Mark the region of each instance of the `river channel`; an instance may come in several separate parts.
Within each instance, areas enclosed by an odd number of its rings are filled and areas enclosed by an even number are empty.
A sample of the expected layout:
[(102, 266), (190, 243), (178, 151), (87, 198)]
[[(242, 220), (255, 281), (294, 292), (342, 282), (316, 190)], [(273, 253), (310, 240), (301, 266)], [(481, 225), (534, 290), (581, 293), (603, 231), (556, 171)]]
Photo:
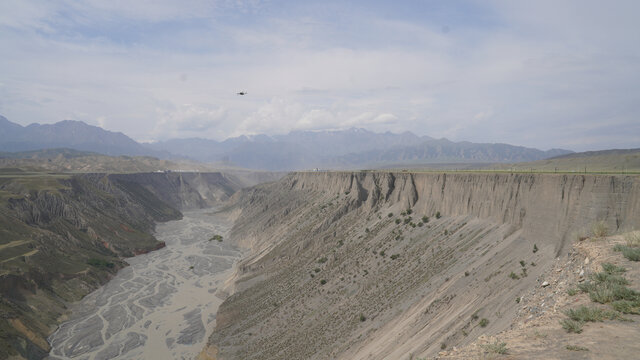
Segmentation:
[[(193, 359), (204, 346), (215, 325), (215, 314), (222, 300), (214, 294), (229, 275), (235, 262), (241, 257), (241, 251), (225, 242), (232, 223), (210, 209), (191, 211), (185, 211), (183, 219), (157, 225), (155, 237), (167, 243), (165, 248), (146, 254), (127, 259), (130, 266), (123, 269), (109, 282), (72, 306), (70, 320), (62, 324), (48, 339), (52, 347), (49, 359)], [(208, 240), (216, 233), (226, 238), (221, 242)]]

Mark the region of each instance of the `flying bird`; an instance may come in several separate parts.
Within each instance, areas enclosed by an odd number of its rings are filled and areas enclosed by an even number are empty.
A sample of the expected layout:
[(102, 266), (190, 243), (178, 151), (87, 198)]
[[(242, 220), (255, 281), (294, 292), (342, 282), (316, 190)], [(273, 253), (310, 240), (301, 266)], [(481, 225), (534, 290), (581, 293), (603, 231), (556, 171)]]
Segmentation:
[(240, 91), (242, 92), (238, 92), (237, 95), (245, 95), (248, 93), (245, 91)]

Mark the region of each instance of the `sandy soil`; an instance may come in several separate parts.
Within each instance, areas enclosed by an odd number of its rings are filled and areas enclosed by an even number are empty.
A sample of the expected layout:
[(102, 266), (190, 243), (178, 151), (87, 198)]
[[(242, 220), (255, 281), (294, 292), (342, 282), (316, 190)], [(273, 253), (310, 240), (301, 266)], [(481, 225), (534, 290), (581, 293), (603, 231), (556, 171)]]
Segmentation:
[(241, 251), (225, 242), (208, 241), (215, 234), (222, 234), (225, 238), (232, 223), (210, 209), (186, 212), (183, 219), (158, 225), (156, 237), (167, 244), (166, 248), (129, 259), (130, 266), (122, 270), (107, 284), (71, 307), (71, 320), (62, 324), (48, 340), (52, 347), (50, 359), (72, 358), (77, 359), (191, 359), (196, 356), (215, 326), (215, 314), (222, 300), (215, 295), (217, 289), (229, 275), (235, 262), (241, 257)]
[[(437, 358), (444, 359), (638, 359), (640, 352), (640, 315), (623, 314), (624, 320), (606, 320), (602, 322), (586, 323), (581, 334), (567, 333), (560, 324), (560, 320), (566, 318), (565, 312), (583, 305), (610, 310), (610, 306), (593, 303), (587, 294), (579, 293), (570, 297), (567, 290), (576, 288), (578, 284), (588, 280), (590, 274), (602, 271), (601, 264), (607, 262), (625, 268), (624, 277), (632, 283), (628, 286), (636, 291), (640, 290), (640, 263), (627, 260), (619, 253), (612, 250), (615, 244), (624, 243), (622, 236), (618, 235), (600, 239), (589, 239), (576, 243), (573, 250), (568, 256), (557, 259), (553, 268), (541, 276), (541, 280), (547, 281), (549, 286), (532, 289), (520, 299), (521, 307), (512, 328), (492, 336), (480, 336), (473, 344), (451, 351), (442, 351)], [(502, 355), (494, 353), (488, 349), (487, 344), (505, 343), (508, 350)]]

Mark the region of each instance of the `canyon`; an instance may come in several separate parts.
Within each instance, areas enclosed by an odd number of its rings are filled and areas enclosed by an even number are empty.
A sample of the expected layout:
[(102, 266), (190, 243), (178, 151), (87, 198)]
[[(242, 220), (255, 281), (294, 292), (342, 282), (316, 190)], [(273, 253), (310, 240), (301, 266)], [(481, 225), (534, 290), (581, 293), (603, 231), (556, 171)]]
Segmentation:
[(0, 179), (0, 221), (2, 227), (0, 267), (0, 358), (14, 357), (32, 359), (40, 359), (46, 356), (51, 348), (45, 339), (68, 314), (68, 305), (81, 299), (111, 279), (127, 264), (123, 259), (164, 248), (167, 244), (154, 237), (156, 223), (182, 219), (181, 211), (208, 207), (226, 199), (244, 185), (244, 181), (234, 176), (220, 173), (179, 173), (173, 172), (130, 174), (56, 174), (19, 172), (15, 174), (4, 173)]
[(544, 283), (543, 276), (557, 260), (566, 256), (575, 241), (591, 234), (593, 224), (600, 222), (615, 233), (640, 227), (640, 177), (613, 175), (368, 172), (358, 172), (322, 172), (292, 173), (280, 181), (241, 191), (230, 198), (229, 210), (238, 214), (231, 232), (231, 240), (252, 251), (239, 264), (227, 287), (231, 296), (220, 306), (215, 330), (200, 357), (214, 359), (392, 359), (436, 356), (441, 349), (464, 346), (483, 334), (495, 334), (512, 326), (519, 304), (514, 300)]
[[(45, 338), (64, 320), (82, 321), (82, 311), (71, 311), (78, 300), (95, 302), (108, 288), (122, 285), (148, 256), (173, 250), (161, 249), (170, 242), (155, 237), (157, 223), (177, 221), (194, 210), (215, 207), (216, 216), (227, 222), (223, 244), (244, 254), (226, 277), (204, 283), (198, 293), (218, 308), (217, 314), (201, 317), (209, 335), (198, 359), (377, 359), (434, 357), (443, 349), (468, 346), (481, 336), (495, 334), (512, 327), (520, 308), (515, 300), (541, 286), (551, 268), (570, 253), (575, 242), (592, 234), (593, 224), (602, 224), (615, 234), (640, 228), (640, 177), (633, 175), (539, 174), (527, 173), (362, 171), (335, 172), (292, 172), (279, 180), (251, 186), (235, 175), (220, 173), (165, 173), (52, 175), (43, 177), (4, 176), (0, 188), (3, 203), (1, 220), (12, 225), (3, 227), (3, 259), (0, 278), (2, 296), (0, 328), (5, 357), (40, 359), (51, 350)], [(129, 260), (131, 267), (125, 269), (124, 258), (158, 249), (162, 250)], [(52, 344), (71, 341), (69, 336), (54, 335)], [(126, 357), (119, 345), (106, 352)], [(181, 261), (177, 274), (190, 274)], [(175, 354), (196, 354), (200, 348), (179, 352)], [(111, 279), (116, 281), (91, 293)], [(141, 354), (142, 344), (130, 354)]]

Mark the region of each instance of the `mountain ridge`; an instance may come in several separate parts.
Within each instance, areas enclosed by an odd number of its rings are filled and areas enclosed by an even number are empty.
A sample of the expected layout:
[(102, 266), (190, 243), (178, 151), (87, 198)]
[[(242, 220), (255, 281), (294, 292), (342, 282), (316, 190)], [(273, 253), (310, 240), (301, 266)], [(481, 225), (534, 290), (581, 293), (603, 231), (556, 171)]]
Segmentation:
[(287, 171), (317, 168), (352, 169), (363, 168), (375, 168), (396, 163), (440, 163), (444, 162), (477, 163), (500, 163), (532, 161), (573, 153), (569, 150), (555, 149), (544, 151), (534, 148), (498, 143), (474, 143), (466, 141), (456, 142), (444, 138), (438, 139), (427, 136), (420, 136), (408, 131), (396, 134), (391, 132), (377, 133), (361, 128), (352, 128), (344, 130), (295, 131), (282, 135), (243, 135), (220, 141), (200, 138), (172, 139), (151, 143), (139, 143), (121, 132), (112, 132), (80, 121), (68, 120), (43, 125), (35, 123), (23, 127), (0, 116), (0, 151), (29, 151), (54, 148), (70, 148), (81, 151), (88, 151), (108, 155), (153, 156), (163, 159), (189, 159), (202, 162), (232, 164), (245, 168), (276, 171)]

